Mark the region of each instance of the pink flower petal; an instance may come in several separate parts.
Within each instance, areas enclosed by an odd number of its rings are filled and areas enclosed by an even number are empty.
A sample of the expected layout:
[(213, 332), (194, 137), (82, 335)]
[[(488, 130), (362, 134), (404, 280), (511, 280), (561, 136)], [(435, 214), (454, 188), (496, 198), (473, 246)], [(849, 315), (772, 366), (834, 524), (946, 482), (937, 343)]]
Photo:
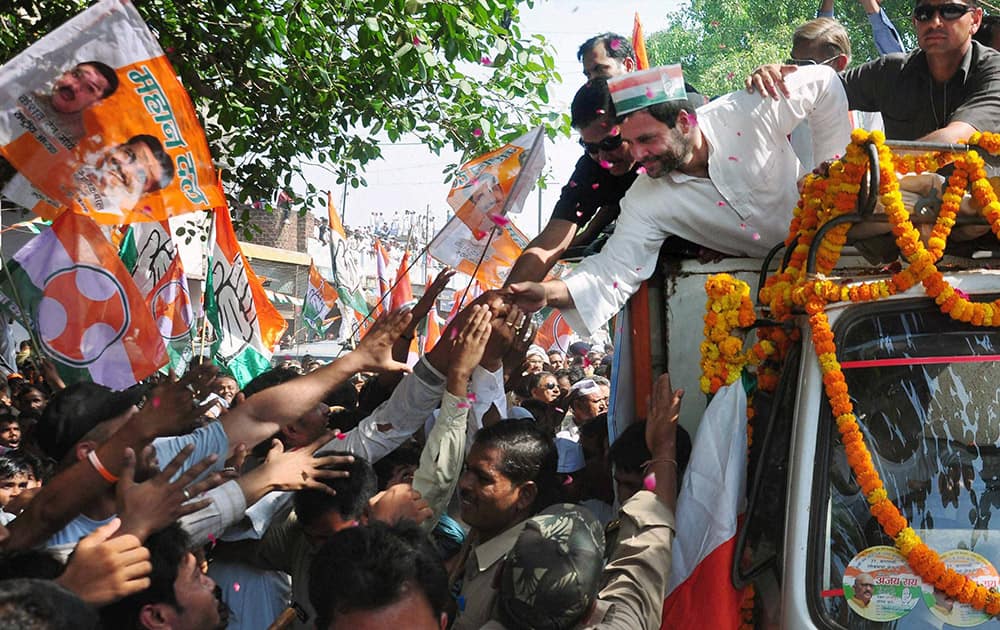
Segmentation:
[(483, 132), (481, 128), (475, 128), (472, 133), (474, 137), (478, 138), (482, 137), (483, 133)]
[(612, 167), (612, 163), (606, 160), (600, 160), (599, 165), (604, 169), (609, 169)]
[(735, 73), (733, 72), (729, 72), (726, 76), (727, 80), (731, 80), (735, 77)]
[(647, 88), (646, 93), (646, 97), (652, 99), (654, 96), (654, 94), (651, 88)]
[(965, 292), (961, 290), (956, 288), (955, 290), (954, 288), (954, 293), (959, 297), (963, 299), (968, 300), (969, 299), (969, 295)]
[(616, 51), (620, 49), (622, 45), (622, 41), (618, 38), (613, 38), (609, 43), (610, 49)]
[(562, 485), (567, 486), (571, 485), (573, 482), (573, 478), (571, 475), (567, 475), (565, 479), (563, 480)]
[(478, 229), (476, 229), (473, 233), (474, 237), (477, 241), (483, 239), (487, 234), (486, 232)]
[(719, 207), (723, 207), (726, 206), (726, 202), (724, 201), (718, 201), (717, 204)]
[(209, 533), (207, 536), (208, 540), (213, 548), (217, 545), (217, 540), (214, 534)]
[(467, 395), (467, 399), (471, 402), (475, 402), (477, 401), (477, 397), (475, 393), (476, 392), (471, 392)]
[(614, 282), (613, 283), (613, 288), (617, 289), (619, 287), (619, 283), (616, 281)]
[(241, 587), (239, 583), (238, 582), (234, 582), (233, 586), (233, 590), (236, 592), (239, 592)]
[(738, 131), (737, 133), (736, 131), (736, 135), (738, 136), (742, 136), (742, 133)]
[(415, 36), (412, 38), (412, 42), (414, 46), (419, 46), (422, 42), (419, 37)]
[(460, 402), (455, 406), (459, 409), (466, 409), (471, 408), (469, 404), (465, 402)]
[(635, 171), (639, 174), (645, 174), (647, 173), (647, 169), (643, 166), (639, 166)]
[(596, 182), (590, 187), (594, 190), (597, 190), (599, 187), (599, 183), (596, 183)]
[(753, 240), (757, 241), (761, 239), (761, 237), (759, 233), (758, 232), (754, 232), (752, 236)]
[(341, 432), (336, 435), (336, 439), (341, 440), (346, 440), (347, 438), (347, 433), (345, 433)]
[(574, 188), (578, 185), (577, 184), (574, 180), (570, 180), (568, 184), (568, 185), (570, 188)]
[(736, 162), (739, 161), (739, 158), (735, 156), (730, 156), (729, 155), (728, 160)]
[(451, 340), (455, 339), (458, 333), (457, 328), (452, 328), (449, 335), (449, 340)]
[(152, 406), (154, 409), (159, 408), (160, 404), (161, 406), (161, 401), (160, 397), (153, 397), (151, 402)]
[(483, 56), (480, 61), (482, 65), (488, 66), (492, 66), (492, 61), (490, 57), (488, 56)]
[(748, 227), (747, 226), (745, 223), (740, 223), (740, 228), (744, 230)]
[(503, 227), (509, 224), (510, 220), (505, 216), (497, 214), (490, 214), (489, 217), (491, 221), (499, 227)]
[(581, 211), (577, 211), (576, 214), (576, 216), (581, 217), (583, 216), (583, 212)]
[(595, 113), (598, 115), (604, 115), (606, 114), (606, 110), (599, 108), (595, 110)]
[(655, 473), (650, 473), (644, 478), (643, 483), (644, 488), (649, 491), (655, 491), (656, 485), (656, 478)]

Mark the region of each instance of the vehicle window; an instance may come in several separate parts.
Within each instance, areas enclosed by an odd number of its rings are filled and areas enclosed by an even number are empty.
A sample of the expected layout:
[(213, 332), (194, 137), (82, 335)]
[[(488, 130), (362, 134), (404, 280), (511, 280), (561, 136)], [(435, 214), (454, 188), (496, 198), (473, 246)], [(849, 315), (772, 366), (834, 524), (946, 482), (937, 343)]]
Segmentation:
[[(893, 305), (893, 311), (876, 306), (837, 324), (836, 337), (838, 352), (858, 420), (875, 463), (889, 495), (924, 541), (939, 552), (956, 549), (972, 550), (1000, 567), (1000, 534), (989, 532), (1000, 528), (1000, 513), (994, 518), (993, 511), (1000, 509), (1000, 392), (1000, 331), (954, 322), (925, 301)], [(852, 612), (841, 590), (846, 566), (857, 553), (872, 546), (893, 544), (874, 519), (848, 465), (828, 404), (822, 405), (821, 432), (830, 439), (820, 441), (813, 506), (819, 509), (811, 537), (819, 583), (809, 590), (823, 625), (853, 627), (931, 628), (943, 625), (921, 600), (908, 614), (890, 623), (874, 624)]]

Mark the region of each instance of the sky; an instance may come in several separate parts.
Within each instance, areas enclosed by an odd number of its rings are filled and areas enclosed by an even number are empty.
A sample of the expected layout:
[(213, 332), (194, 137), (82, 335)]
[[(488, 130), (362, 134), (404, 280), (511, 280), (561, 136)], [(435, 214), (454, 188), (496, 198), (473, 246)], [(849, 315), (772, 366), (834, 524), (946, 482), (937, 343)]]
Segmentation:
[[(320, 169), (306, 169), (305, 174), (320, 189), (336, 189), (335, 203), (347, 226), (360, 227), (369, 224), (377, 212), (389, 218), (397, 210), (401, 217), (406, 210), (422, 214), (429, 212), (436, 230), (443, 226), (449, 208), (446, 201), (449, 185), (443, 183), (445, 166), (458, 161), (457, 153), (443, 151), (439, 157), (423, 146), (411, 142), (383, 145), (384, 159), (369, 163), (365, 171), (367, 187), (355, 189), (348, 187), (346, 203), (342, 208), (340, 190), (334, 176)], [(684, 4), (682, 0), (626, 0), (622, 2), (603, 0), (538, 0), (533, 8), (522, 8), (520, 21), (522, 36), (527, 38), (536, 33), (544, 35), (555, 51), (556, 68), (564, 83), (549, 85), (551, 105), (567, 113), (573, 96), (584, 80), (576, 52), (580, 44), (591, 36), (608, 30), (631, 38), (634, 12), (638, 12), (646, 35), (665, 28), (667, 11), (678, 9)], [(561, 186), (568, 179), (582, 151), (575, 136), (546, 142), (547, 170), (553, 180), (542, 193), (541, 224), (545, 224), (557, 200)], [(538, 189), (529, 195), (523, 212), (513, 218), (515, 222), (530, 238), (537, 234), (539, 227)]]

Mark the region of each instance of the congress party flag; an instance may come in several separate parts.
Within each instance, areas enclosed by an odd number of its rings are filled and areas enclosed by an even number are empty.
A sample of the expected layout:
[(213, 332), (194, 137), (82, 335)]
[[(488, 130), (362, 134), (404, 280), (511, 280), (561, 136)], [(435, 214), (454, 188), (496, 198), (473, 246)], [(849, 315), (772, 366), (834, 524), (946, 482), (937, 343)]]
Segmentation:
[(165, 220), (172, 215), (219, 206), (224, 203), (205, 137), (189, 97), (159, 45), (132, 4), (121, 0), (101, 0), (42, 38), (0, 68), (0, 152), (20, 173), (4, 187), (4, 196), (50, 220), (68, 210), (84, 213), (103, 225)]
[(441, 336), (441, 327), (437, 313), (436, 306), (432, 304), (426, 318), (426, 330), (423, 341), (423, 353), (429, 353), (439, 340)]
[(341, 287), (352, 293), (360, 291), (363, 276), (359, 258), (348, 246), (346, 232), (332, 200), (332, 194), (328, 191), (328, 215), (331, 256), (331, 266), (333, 270), (333, 281), (336, 286)]
[(390, 301), (390, 307), (392, 311), (405, 306), (411, 306), (415, 302), (409, 272), (410, 251), (406, 251), (397, 270), (395, 281), (391, 290)]
[(689, 464), (682, 481), (676, 507), (676, 535), (673, 545), (669, 582), (662, 616), (664, 629), (738, 628), (740, 624), (740, 607), (744, 593), (734, 587), (730, 576), (735, 554), (739, 515), (744, 508), (747, 459), (747, 410), (746, 396), (741, 380), (720, 389), (706, 408), (694, 439)]
[(455, 177), (447, 202), (456, 210), (454, 215), (431, 242), (428, 252), (436, 259), (468, 275), (473, 275), (490, 288), (500, 287), (513, 264), (527, 243), (527, 239), (515, 226), (508, 215), (520, 212), (528, 194), (537, 181), (545, 162), (543, 130), (539, 127), (496, 150), (478, 157), (463, 165)]
[(379, 239), (376, 238), (374, 242), (374, 252), (376, 260), (376, 267), (379, 296), (373, 310), (374, 314), (373, 319), (375, 319), (385, 312), (391, 309), (391, 298), (390, 291), (392, 284), (389, 275), (389, 257), (387, 252)]
[(315, 265), (311, 263), (309, 273), (309, 281), (302, 307), (302, 317), (305, 324), (318, 335), (324, 335), (328, 326), (327, 319), (336, 304), (338, 297), (337, 291), (327, 282), (323, 279)]
[(547, 308), (542, 310), (543, 321), (537, 332), (534, 343), (546, 350), (556, 349), (565, 354), (568, 350), (573, 332), (572, 329), (562, 316), (560, 310)]
[(238, 382), (241, 388), (256, 376), (270, 368), (272, 350), (286, 329), (287, 324), (267, 297), (262, 284), (250, 266), (239, 246), (227, 207), (220, 207), (215, 210), (213, 249), (206, 274), (205, 311), (213, 329), (215, 338), (212, 348), (213, 360), (227, 370)]
[(637, 65), (636, 70), (644, 70), (650, 68), (641, 21), (638, 12), (634, 12), (634, 22), (632, 40), (632, 45), (635, 55)]
[(52, 359), (67, 384), (89, 380), (114, 389), (124, 389), (149, 376), (167, 363), (167, 353), (152, 316), (143, 297), (110, 243), (90, 218), (67, 212), (53, 222), (51, 229), (33, 238), (8, 263), (8, 273), (0, 274), (0, 304), (20, 320), (29, 324), (44, 353)]
[(148, 296), (154, 286), (165, 273), (178, 254), (170, 232), (168, 221), (140, 223), (128, 226), (119, 246), (119, 255), (131, 275), (144, 296)]
[(181, 260), (170, 233), (169, 222), (164, 221), (133, 224), (127, 227), (119, 245), (119, 256), (132, 277), (150, 309), (167, 350), (169, 359), (168, 367), (178, 375), (185, 373), (193, 356), (193, 332), (194, 318), (188, 281)]
[(175, 256), (148, 294), (146, 300), (167, 350), (170, 368), (176, 375), (184, 375), (193, 357), (194, 317), (188, 282), (180, 256)]

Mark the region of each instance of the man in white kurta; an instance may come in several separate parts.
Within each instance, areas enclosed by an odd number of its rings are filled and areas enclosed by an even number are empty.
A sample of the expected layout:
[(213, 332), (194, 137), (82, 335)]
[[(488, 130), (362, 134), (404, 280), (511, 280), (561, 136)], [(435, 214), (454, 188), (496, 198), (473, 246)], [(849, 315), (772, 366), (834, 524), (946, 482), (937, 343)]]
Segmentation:
[[(662, 241), (675, 235), (727, 255), (761, 257), (785, 237), (798, 197), (797, 181), (821, 162), (839, 157), (851, 140), (846, 95), (836, 73), (824, 66), (801, 68), (786, 78), (791, 94), (786, 100), (765, 99), (740, 91), (726, 95), (692, 112), (681, 107), (672, 126), (656, 118), (649, 107), (629, 110), (621, 121), (621, 131), (635, 160), (646, 170), (625, 195), (615, 232), (599, 254), (588, 258), (563, 279), (539, 283), (517, 283), (508, 289), (522, 308), (558, 307), (576, 333), (587, 336), (611, 318), (654, 271)], [(816, 164), (801, 165), (788, 140), (789, 134), (803, 121), (809, 121)], [(647, 87), (646, 94), (656, 107), (666, 102)], [(635, 83), (629, 103), (635, 105), (635, 91), (643, 85)]]

